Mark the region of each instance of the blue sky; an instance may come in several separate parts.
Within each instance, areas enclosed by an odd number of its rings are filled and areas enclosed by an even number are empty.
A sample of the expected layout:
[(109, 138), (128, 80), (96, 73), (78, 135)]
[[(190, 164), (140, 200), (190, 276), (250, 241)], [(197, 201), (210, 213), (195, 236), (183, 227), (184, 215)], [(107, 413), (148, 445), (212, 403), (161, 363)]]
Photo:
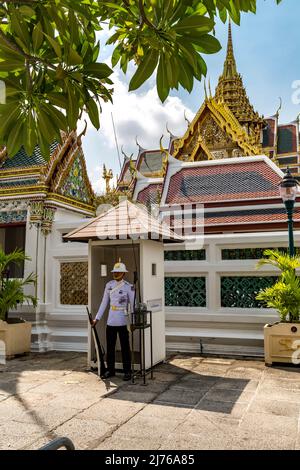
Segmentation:
[[(300, 105), (293, 102), (292, 98), (294, 91), (291, 84), (300, 79), (300, 30), (299, 26), (300, 10), (300, 0), (284, 0), (277, 7), (274, 0), (257, 0), (258, 6), (256, 15), (249, 14), (243, 16), (240, 27), (233, 25), (233, 38), (235, 54), (238, 70), (242, 75), (250, 100), (258, 112), (266, 117), (274, 114), (279, 106), (279, 96), (283, 101), (280, 120), (283, 123), (295, 120), (300, 111)], [(120, 148), (122, 145), (126, 154), (137, 153), (136, 135), (141, 146), (145, 148), (158, 148), (160, 135), (164, 134), (167, 142), (166, 122), (175, 135), (181, 136), (186, 130), (184, 110), (190, 120), (204, 101), (203, 83), (196, 82), (191, 94), (181, 90), (172, 93), (165, 103), (161, 104), (157, 96), (154, 77), (137, 92), (128, 93), (128, 82), (135, 68), (131, 67), (127, 76), (118, 70), (114, 75), (115, 87), (114, 105), (104, 104), (103, 108), (101, 128), (98, 132), (89, 125), (86, 137), (83, 142), (88, 171), (94, 188), (98, 193), (104, 189), (104, 183), (101, 176), (103, 162), (117, 174), (120, 170), (114, 139), (111, 116), (113, 112)], [(218, 54), (205, 56), (208, 67), (208, 72), (213, 92), (222, 71), (227, 43), (227, 26), (219, 22), (216, 26), (216, 36), (224, 47)], [(111, 47), (105, 47), (107, 32), (100, 33), (101, 49), (100, 61), (110, 61)]]

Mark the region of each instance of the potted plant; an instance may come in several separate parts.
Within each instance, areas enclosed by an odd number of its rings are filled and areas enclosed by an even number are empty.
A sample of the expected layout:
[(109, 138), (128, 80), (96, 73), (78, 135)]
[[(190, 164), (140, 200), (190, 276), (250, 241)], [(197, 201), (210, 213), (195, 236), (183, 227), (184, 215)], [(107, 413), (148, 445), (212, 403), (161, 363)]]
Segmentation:
[(266, 365), (271, 365), (275, 362), (286, 363), (300, 364), (300, 280), (296, 273), (296, 269), (300, 267), (300, 258), (297, 256), (291, 256), (277, 250), (266, 250), (264, 253), (265, 258), (258, 262), (257, 268), (266, 265), (271, 265), (282, 271), (276, 283), (272, 286), (260, 291), (256, 298), (264, 303), (269, 308), (276, 309), (280, 317), (280, 321), (272, 325), (267, 324), (264, 329), (264, 339), (265, 361)]
[(10, 279), (8, 275), (10, 263), (20, 264), (29, 259), (22, 250), (17, 249), (9, 254), (5, 254), (0, 248), (0, 341), (4, 342), (5, 348), (5, 353), (6, 357), (12, 356), (30, 351), (31, 341), (31, 324), (26, 322), (22, 319), (9, 319), (8, 316), (9, 311), (16, 308), (26, 302), (35, 306), (37, 305), (37, 299), (32, 295), (24, 293), (24, 287), (31, 284), (35, 284), (36, 280), (36, 276), (32, 273), (24, 279)]

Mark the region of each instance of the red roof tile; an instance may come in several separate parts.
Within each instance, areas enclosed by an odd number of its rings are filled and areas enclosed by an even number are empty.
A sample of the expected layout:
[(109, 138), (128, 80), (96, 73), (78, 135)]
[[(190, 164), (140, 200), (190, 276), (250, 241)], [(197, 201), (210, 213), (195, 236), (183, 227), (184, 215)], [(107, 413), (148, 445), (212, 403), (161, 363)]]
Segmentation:
[(282, 179), (265, 161), (251, 162), (243, 162), (241, 159), (241, 163), (223, 164), (192, 167), (183, 168), (170, 178), (169, 186), (166, 199), (166, 204), (176, 204), (197, 202), (201, 203), (210, 202), (220, 202), (226, 200), (248, 200), (274, 197), (278, 197), (278, 185)]
[(137, 202), (143, 204), (147, 206), (150, 202), (150, 204), (154, 204), (158, 202), (158, 194), (161, 194), (162, 186), (162, 184), (149, 184), (149, 186), (148, 186), (139, 192), (137, 196)]

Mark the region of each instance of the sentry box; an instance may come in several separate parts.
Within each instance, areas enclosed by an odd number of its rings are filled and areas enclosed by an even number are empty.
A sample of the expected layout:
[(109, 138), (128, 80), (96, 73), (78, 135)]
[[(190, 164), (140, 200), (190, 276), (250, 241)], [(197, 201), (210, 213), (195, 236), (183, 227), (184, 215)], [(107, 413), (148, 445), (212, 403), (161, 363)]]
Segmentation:
[[(165, 340), (164, 285), (164, 243), (177, 243), (185, 241), (148, 213), (145, 209), (124, 199), (118, 206), (107, 210), (94, 219), (65, 236), (67, 240), (72, 241), (89, 242), (88, 260), (89, 264), (89, 309), (94, 319), (101, 301), (106, 283), (112, 279), (111, 271), (116, 261), (120, 259), (126, 265), (128, 272), (125, 279), (136, 286), (136, 299), (141, 298), (141, 302), (152, 312), (153, 362), (154, 365), (164, 360), (166, 355)], [(89, 323), (88, 325), (88, 367), (95, 367), (95, 362), (94, 346)], [(97, 329), (101, 344), (106, 348), (106, 337), (105, 333), (108, 310), (97, 325)], [(145, 369), (151, 368), (150, 346), (150, 329), (146, 329), (145, 334)], [(140, 350), (138, 331), (134, 331), (134, 358), (136, 367), (140, 366), (139, 360)], [(120, 346), (117, 342), (116, 355), (116, 368), (122, 368)]]

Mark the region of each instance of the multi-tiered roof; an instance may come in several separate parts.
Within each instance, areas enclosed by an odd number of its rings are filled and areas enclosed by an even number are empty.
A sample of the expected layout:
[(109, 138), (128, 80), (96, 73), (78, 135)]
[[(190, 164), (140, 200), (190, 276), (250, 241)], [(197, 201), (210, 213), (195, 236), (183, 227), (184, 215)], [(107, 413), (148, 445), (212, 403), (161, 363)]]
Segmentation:
[[(278, 125), (278, 113), (273, 117), (265, 119), (256, 112), (249, 99), (241, 76), (238, 72), (233, 47), (231, 23), (229, 23), (227, 51), (223, 69), (214, 96), (206, 94), (205, 100), (181, 139), (171, 134), (168, 148), (152, 151), (139, 148), (137, 160), (125, 160), (118, 184), (119, 191), (125, 188), (133, 194), (133, 200), (148, 206), (159, 202), (162, 216), (176, 210), (180, 219), (180, 210), (190, 204), (192, 212), (200, 204), (205, 209), (202, 217), (200, 208), (195, 219), (191, 220), (191, 232), (197, 226), (203, 226), (206, 233), (217, 233), (229, 231), (243, 232), (286, 229), (286, 213), (279, 196), (278, 185), (284, 175), (279, 167), (285, 168), (288, 163), (294, 173), (300, 173), (299, 126), (298, 121), (285, 125)], [(296, 206), (295, 221), (297, 228), (300, 223), (300, 210)], [(171, 226), (176, 230), (176, 221), (171, 222)]]

